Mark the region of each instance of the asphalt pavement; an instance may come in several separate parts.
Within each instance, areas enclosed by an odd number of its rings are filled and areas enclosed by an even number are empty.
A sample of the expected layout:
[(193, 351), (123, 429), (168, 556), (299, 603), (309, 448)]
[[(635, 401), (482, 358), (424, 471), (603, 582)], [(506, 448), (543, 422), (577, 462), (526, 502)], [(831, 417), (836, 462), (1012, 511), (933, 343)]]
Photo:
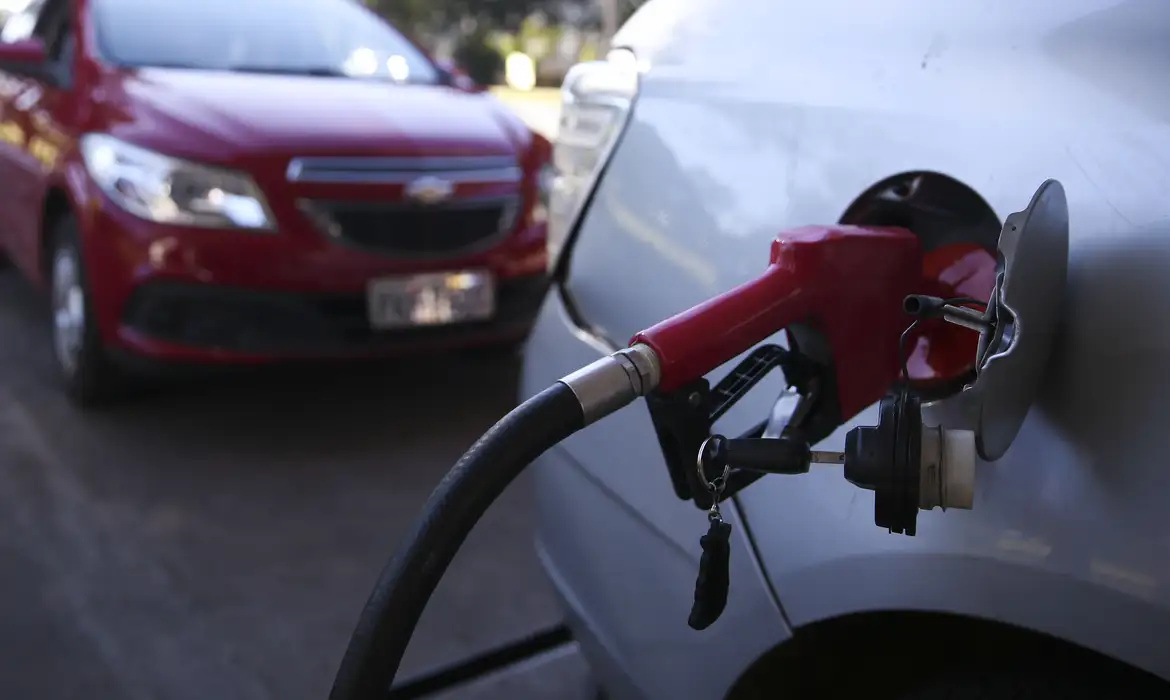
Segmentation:
[[(517, 362), (460, 354), (375, 365), (303, 369), (178, 380), (98, 414), (73, 409), (56, 389), (44, 301), (12, 272), (0, 272), (0, 698), (117, 698), (121, 700), (292, 700), (325, 698), (349, 634), (377, 573), (436, 482), (466, 447), (510, 406), (516, 393)], [(403, 670), (411, 674), (473, 653), (555, 623), (559, 615), (533, 553), (528, 483), (520, 479), (472, 534), (424, 616)], [(571, 652), (452, 694), (444, 698), (583, 698), (588, 676), (581, 659)]]

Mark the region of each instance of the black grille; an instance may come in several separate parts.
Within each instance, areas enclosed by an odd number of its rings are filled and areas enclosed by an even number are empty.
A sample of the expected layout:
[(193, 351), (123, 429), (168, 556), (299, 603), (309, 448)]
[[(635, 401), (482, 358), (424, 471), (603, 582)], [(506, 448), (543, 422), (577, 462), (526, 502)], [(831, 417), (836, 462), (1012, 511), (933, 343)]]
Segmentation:
[(507, 234), (515, 222), (517, 202), (514, 198), (507, 198), (431, 206), (402, 204), (306, 201), (302, 207), (318, 227), (335, 239), (356, 246), (389, 254), (416, 257), (451, 255), (486, 249)]

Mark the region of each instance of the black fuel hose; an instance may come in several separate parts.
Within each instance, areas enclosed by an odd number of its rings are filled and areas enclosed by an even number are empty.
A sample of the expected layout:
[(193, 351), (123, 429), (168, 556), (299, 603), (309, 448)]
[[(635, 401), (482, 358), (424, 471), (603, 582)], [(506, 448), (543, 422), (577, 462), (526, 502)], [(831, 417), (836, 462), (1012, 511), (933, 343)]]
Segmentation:
[(521, 404), (493, 426), (460, 459), (432, 493), (412, 531), (408, 533), (395, 556), (382, 571), (358, 621), (330, 693), (330, 700), (385, 700), (417, 624), (429, 600), (463, 542), (494, 501), (527, 466), (547, 450), (599, 418), (614, 411), (650, 390), (657, 381), (656, 358), (640, 346), (609, 356), (565, 378)]

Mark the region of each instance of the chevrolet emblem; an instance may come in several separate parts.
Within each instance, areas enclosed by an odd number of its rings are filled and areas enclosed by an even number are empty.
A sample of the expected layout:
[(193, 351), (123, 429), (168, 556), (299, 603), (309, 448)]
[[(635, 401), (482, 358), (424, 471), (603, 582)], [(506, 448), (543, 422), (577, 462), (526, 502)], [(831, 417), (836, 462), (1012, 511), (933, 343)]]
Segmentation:
[(454, 184), (447, 180), (434, 176), (427, 175), (417, 178), (406, 185), (405, 190), (406, 197), (419, 203), (427, 205), (434, 205), (442, 202), (450, 198), (454, 192)]

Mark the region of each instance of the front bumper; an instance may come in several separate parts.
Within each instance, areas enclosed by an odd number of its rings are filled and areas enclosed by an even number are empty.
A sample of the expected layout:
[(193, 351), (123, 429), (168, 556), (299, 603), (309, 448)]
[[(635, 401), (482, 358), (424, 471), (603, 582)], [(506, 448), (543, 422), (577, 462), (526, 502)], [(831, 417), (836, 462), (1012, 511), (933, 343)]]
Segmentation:
[[(129, 215), (95, 194), (99, 206), (86, 208), (82, 220), (83, 245), (93, 319), (106, 347), (121, 358), (203, 363), (252, 363), (281, 360), (392, 356), (428, 350), (509, 342), (526, 336), (547, 289), (545, 224), (528, 222), (487, 250), (450, 258), (404, 259), (334, 244), (302, 220), (286, 212), (278, 233), (256, 233), (161, 226)], [(497, 311), (492, 321), (383, 332), (372, 331), (366, 319), (366, 282), (384, 276), (468, 269), (490, 270), (496, 281)]]
[(157, 280), (137, 287), (126, 306), (119, 332), (122, 343), (138, 354), (181, 360), (220, 360), (239, 361), (290, 358), (381, 356), (451, 347), (506, 342), (523, 338), (530, 328), (548, 285), (544, 275), (501, 280), (498, 285), (496, 316), (490, 321), (391, 331), (372, 331), (367, 319), (366, 295), (274, 292)]

